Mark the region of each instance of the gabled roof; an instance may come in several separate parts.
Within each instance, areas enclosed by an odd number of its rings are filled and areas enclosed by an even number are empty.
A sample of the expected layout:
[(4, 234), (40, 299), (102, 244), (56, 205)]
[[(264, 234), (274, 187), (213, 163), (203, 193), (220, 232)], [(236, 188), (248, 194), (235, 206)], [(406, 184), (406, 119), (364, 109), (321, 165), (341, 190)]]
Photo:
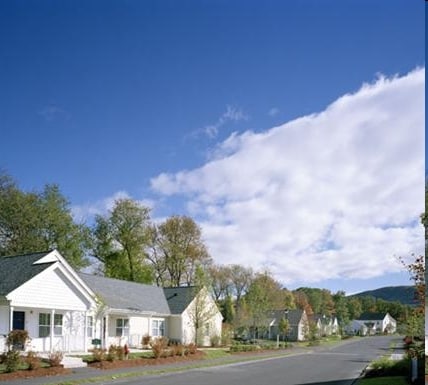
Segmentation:
[(196, 296), (198, 292), (198, 288), (194, 286), (188, 286), (186, 287), (180, 287), (164, 288), (164, 293), (170, 309), (172, 314), (182, 314)]
[(37, 263), (37, 262), (51, 253), (51, 251), (42, 252), (4, 257), (0, 257), (0, 295), (5, 296), (55, 263), (56, 262), (48, 260), (46, 263)]
[(294, 325), (298, 325), (301, 320), (303, 316), (304, 311), (300, 309), (293, 309), (288, 311), (282, 310), (277, 310), (271, 311), (268, 313), (268, 317), (272, 319), (272, 325), (278, 325), (281, 319), (283, 318), (289, 321), (290, 326)]
[(387, 313), (373, 313), (368, 312), (361, 314), (357, 319), (357, 320), (361, 320), (376, 321), (382, 320), (386, 317)]
[(89, 274), (79, 273), (79, 277), (98, 295), (103, 303), (110, 308), (123, 311), (151, 313), (162, 315), (171, 314), (162, 288), (150, 285), (92, 275)]

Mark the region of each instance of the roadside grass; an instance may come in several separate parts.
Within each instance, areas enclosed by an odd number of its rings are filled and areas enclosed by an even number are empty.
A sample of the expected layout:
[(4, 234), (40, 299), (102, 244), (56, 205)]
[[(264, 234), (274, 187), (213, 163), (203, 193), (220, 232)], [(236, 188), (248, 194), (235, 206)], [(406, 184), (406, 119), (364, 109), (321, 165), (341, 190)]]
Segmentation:
[(408, 385), (409, 383), (406, 378), (407, 377), (401, 376), (392, 376), (388, 377), (366, 378), (360, 379), (357, 383), (357, 385)]

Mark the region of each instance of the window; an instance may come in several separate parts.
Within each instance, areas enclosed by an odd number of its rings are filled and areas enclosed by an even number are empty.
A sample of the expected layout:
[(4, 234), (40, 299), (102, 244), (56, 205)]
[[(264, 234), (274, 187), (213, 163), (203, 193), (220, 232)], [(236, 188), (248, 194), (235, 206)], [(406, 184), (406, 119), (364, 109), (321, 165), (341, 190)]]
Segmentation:
[(88, 316), (87, 319), (87, 337), (93, 338), (93, 326), (94, 328), (93, 322), (93, 318), (92, 316)]
[(61, 314), (55, 314), (54, 317), (54, 335), (61, 336), (63, 333), (63, 315)]
[(209, 323), (206, 323), (204, 326), (204, 335), (205, 337), (209, 337), (210, 335), (210, 327)]
[(129, 336), (129, 320), (127, 319), (116, 319), (116, 336), (119, 337), (125, 336)]
[(165, 327), (164, 320), (152, 320), (152, 336), (157, 337), (165, 336), (164, 335)]
[(51, 315), (48, 313), (39, 313), (39, 337), (48, 337), (50, 334), (50, 325)]

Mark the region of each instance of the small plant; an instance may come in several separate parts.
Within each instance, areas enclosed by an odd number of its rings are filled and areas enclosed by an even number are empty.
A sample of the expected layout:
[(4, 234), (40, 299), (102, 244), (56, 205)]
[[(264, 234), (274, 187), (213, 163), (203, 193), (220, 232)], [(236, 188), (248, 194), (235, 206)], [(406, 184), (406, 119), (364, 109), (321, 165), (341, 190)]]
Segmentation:
[(184, 356), (185, 352), (185, 347), (181, 344), (175, 344), (177, 345), (173, 345), (172, 348), (173, 354), (176, 356)]
[(143, 348), (148, 348), (150, 346), (151, 340), (151, 336), (147, 334), (142, 337), (142, 342)]
[(15, 372), (18, 368), (21, 363), (21, 359), (20, 352), (15, 350), (9, 350), (9, 351), (5, 353), (4, 363), (6, 368), (6, 372), (10, 373), (11, 372)]
[(221, 343), (221, 337), (218, 335), (213, 335), (214, 336), (211, 336), (210, 340), (212, 348), (213, 347), (219, 347)]
[(164, 349), (165, 351), (168, 345), (168, 339), (164, 337), (161, 337), (154, 340), (150, 343), (150, 346), (152, 350), (154, 358), (159, 358), (164, 355)]
[(6, 341), (6, 345), (8, 346), (8, 350), (24, 350), (26, 345), (30, 340), (28, 332), (29, 331), (23, 330), (14, 329), (8, 333)]
[(27, 354), (24, 359), (27, 365), (29, 370), (35, 370), (40, 368), (41, 364), (41, 359), (37, 353), (32, 351), (28, 351)]
[(96, 348), (92, 350), (92, 355), (93, 357), (92, 361), (95, 362), (100, 362), (106, 360), (106, 349)]
[(186, 347), (187, 350), (189, 354), (195, 354), (197, 351), (197, 345), (194, 343), (189, 343)]
[(53, 367), (58, 367), (60, 366), (64, 355), (63, 356), (63, 352), (59, 351), (54, 351), (48, 354), (48, 361), (50, 366)]

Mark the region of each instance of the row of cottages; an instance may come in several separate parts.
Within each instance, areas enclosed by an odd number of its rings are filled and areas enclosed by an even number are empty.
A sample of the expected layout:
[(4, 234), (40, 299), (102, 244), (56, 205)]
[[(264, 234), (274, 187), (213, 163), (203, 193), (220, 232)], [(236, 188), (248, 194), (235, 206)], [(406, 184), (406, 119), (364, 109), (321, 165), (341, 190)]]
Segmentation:
[[(324, 315), (317, 314), (308, 317), (305, 311), (300, 309), (294, 309), (292, 310), (281, 310), (273, 311), (268, 314), (268, 322), (269, 326), (268, 333), (266, 333), (265, 337), (271, 339), (276, 339), (277, 337), (291, 341), (304, 341), (307, 337), (309, 329), (309, 323), (315, 323), (319, 336), (327, 336), (339, 334), (339, 326), (337, 318), (333, 316), (329, 317)], [(282, 333), (280, 326), (281, 319), (288, 321), (288, 329), (286, 333)]]
[(365, 313), (361, 314), (358, 318), (350, 322), (345, 328), (345, 332), (349, 334), (354, 334), (363, 336), (379, 334), (392, 334), (396, 332), (397, 328), (397, 321), (387, 312), (385, 313)]
[(206, 289), (198, 290), (194, 287), (163, 288), (131, 282), (79, 273), (74, 270), (57, 251), (53, 251), (0, 258), (0, 351), (4, 351), (6, 335), (13, 329), (27, 330), (31, 339), (29, 349), (40, 352), (55, 351), (71, 352), (76, 351), (82, 352), (97, 346), (107, 347), (113, 344), (127, 345), (131, 347), (140, 347), (144, 336), (158, 337), (163, 336), (175, 341), (185, 344), (196, 341), (195, 324), (199, 324), (197, 341), (199, 345), (209, 345), (212, 338), (221, 336), (222, 316), (214, 301)]

